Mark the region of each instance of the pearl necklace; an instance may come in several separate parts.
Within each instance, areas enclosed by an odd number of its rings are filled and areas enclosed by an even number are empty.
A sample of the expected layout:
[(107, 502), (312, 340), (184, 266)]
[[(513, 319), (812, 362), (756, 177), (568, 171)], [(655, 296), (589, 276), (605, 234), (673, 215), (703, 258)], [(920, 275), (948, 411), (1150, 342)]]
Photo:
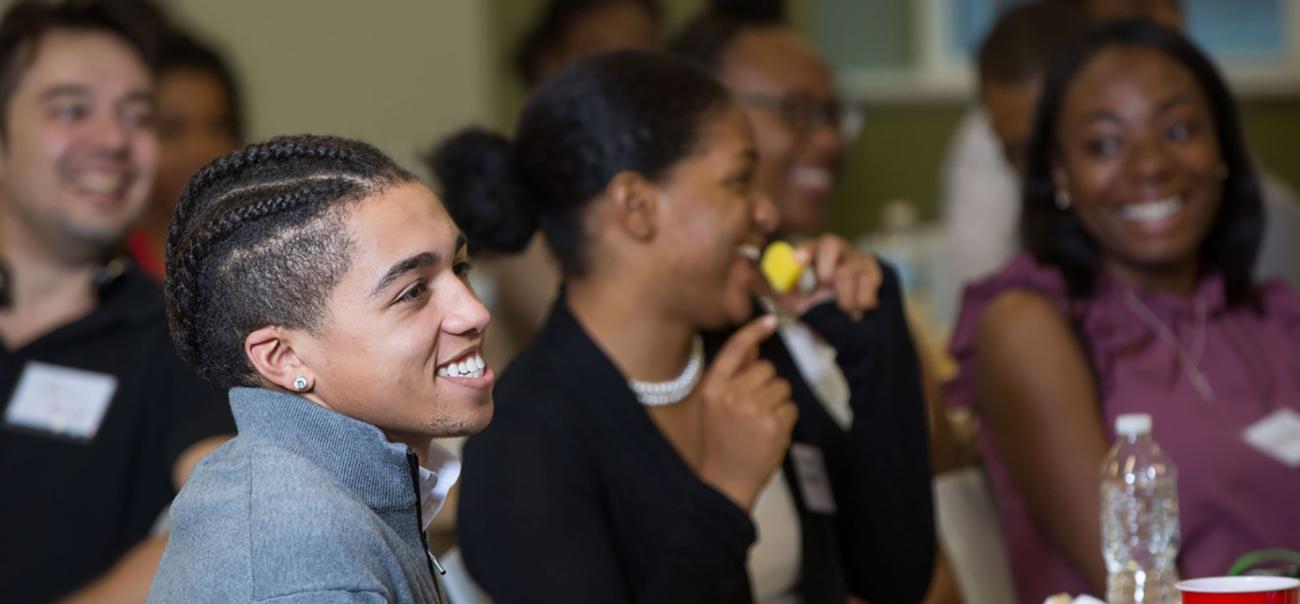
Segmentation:
[(660, 382), (644, 382), (633, 380), (628, 380), (628, 385), (640, 403), (647, 406), (659, 406), (677, 403), (686, 398), (700, 380), (704, 359), (702, 338), (697, 334), (693, 342), (691, 356), (686, 366), (678, 376), (670, 381)]

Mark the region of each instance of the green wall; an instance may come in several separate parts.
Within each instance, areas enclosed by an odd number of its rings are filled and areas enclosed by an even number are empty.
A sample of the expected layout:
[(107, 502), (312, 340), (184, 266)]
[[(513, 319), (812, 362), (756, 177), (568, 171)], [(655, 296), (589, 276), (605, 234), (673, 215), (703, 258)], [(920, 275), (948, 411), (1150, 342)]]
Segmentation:
[(925, 220), (934, 219), (939, 185), (938, 174), (950, 137), (966, 108), (960, 105), (925, 103), (927, 104), (868, 106), (862, 134), (848, 151), (842, 176), (834, 194), (830, 225), (834, 230), (850, 238), (857, 237), (877, 225), (882, 202), (897, 198), (909, 199), (918, 205)]
[(1247, 100), (1242, 103), (1243, 120), (1247, 139), (1258, 160), (1268, 169), (1296, 188), (1300, 188), (1300, 155), (1296, 151), (1296, 146), (1300, 139), (1300, 97)]

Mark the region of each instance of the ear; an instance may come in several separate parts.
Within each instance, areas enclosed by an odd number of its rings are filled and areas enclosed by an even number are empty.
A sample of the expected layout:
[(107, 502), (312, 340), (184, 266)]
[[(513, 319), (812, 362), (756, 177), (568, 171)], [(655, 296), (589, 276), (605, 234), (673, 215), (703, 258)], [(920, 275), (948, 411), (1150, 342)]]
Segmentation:
[(622, 171), (614, 176), (606, 188), (606, 196), (612, 206), (614, 222), (626, 233), (636, 240), (646, 241), (653, 239), (657, 233), (658, 209), (658, 188), (638, 173), (630, 171)]
[[(315, 377), (295, 351), (291, 342), (292, 331), (276, 326), (268, 326), (253, 331), (245, 338), (244, 349), (246, 357), (255, 370), (264, 381), (289, 392), (304, 393), (311, 390), (315, 384)], [(303, 382), (294, 383), (301, 377), (305, 379), (306, 387), (302, 388)]]

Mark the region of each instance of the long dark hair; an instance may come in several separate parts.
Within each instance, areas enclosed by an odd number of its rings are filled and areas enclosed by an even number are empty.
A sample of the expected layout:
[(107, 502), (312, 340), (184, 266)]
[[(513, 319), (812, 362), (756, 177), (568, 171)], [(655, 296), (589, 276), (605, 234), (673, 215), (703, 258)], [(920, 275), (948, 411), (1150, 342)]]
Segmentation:
[(1072, 297), (1086, 297), (1092, 292), (1101, 269), (1102, 250), (1072, 212), (1060, 211), (1054, 204), (1056, 192), (1052, 171), (1061, 154), (1057, 125), (1066, 90), (1082, 68), (1101, 51), (1118, 46), (1136, 46), (1156, 50), (1188, 69), (1208, 99), (1218, 140), (1221, 161), (1227, 169), (1221, 204), (1214, 224), (1198, 249), (1200, 271), (1219, 271), (1225, 279), (1225, 298), (1230, 305), (1252, 301), (1253, 283), (1252, 272), (1264, 223), (1260, 184), (1242, 135), (1236, 104), (1220, 74), (1206, 56), (1178, 32), (1144, 20), (1124, 20), (1103, 25), (1053, 61), (1046, 78), (1028, 149), (1021, 229), (1024, 245), (1038, 261), (1061, 270)]
[(566, 276), (582, 276), (587, 266), (581, 216), (589, 201), (598, 195), (618, 172), (633, 171), (651, 180), (661, 179), (676, 162), (695, 150), (704, 118), (723, 107), (731, 99), (722, 85), (700, 69), (665, 54), (636, 50), (604, 52), (579, 60), (539, 85), (520, 115), (514, 140), (480, 129), (469, 129), (448, 139), (427, 158), (442, 186), (442, 199), (454, 219), (467, 235), (472, 253), (521, 251), (539, 226)]
[(354, 245), (339, 210), (349, 204), (415, 179), (376, 148), (357, 141), (325, 136), (302, 135), (273, 138), (263, 143), (249, 145), (213, 161), (193, 175), (182, 192), (167, 238), (165, 295), (172, 340), (180, 356), (218, 387), (260, 384), (243, 351), (243, 341), (249, 332), (271, 324), (314, 331), (323, 317), (330, 292), (348, 270)]

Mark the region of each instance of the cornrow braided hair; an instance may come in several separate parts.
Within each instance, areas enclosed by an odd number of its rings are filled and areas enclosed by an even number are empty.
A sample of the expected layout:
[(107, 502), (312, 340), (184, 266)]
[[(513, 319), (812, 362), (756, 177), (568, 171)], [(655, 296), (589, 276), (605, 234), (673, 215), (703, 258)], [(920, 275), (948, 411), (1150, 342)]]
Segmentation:
[(327, 296), (349, 268), (353, 242), (345, 225), (345, 207), (415, 178), (375, 148), (357, 141), (327, 136), (295, 135), (250, 145), (211, 162), (192, 176), (183, 191), (168, 232), (165, 293), (172, 340), (180, 356), (196, 368), (203, 377), (222, 387), (260, 383), (243, 353), (243, 340), (251, 331), (271, 325), (314, 331), (325, 314)]

